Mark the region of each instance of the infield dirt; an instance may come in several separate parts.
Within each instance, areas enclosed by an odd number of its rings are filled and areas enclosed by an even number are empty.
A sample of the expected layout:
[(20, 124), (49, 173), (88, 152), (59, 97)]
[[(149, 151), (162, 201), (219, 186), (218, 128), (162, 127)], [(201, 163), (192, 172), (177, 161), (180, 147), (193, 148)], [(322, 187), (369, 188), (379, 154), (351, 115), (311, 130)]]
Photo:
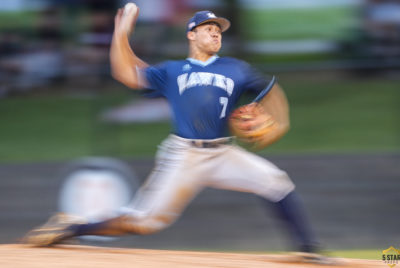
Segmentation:
[[(121, 268), (130, 267), (178, 268), (203, 267), (251, 268), (264, 267), (284, 268), (297, 267), (330, 267), (326, 265), (308, 264), (296, 262), (294, 256), (284, 255), (248, 254), (182, 251), (139, 249), (108, 248), (71, 245), (64, 245), (52, 248), (35, 248), (24, 245), (12, 244), (4, 244), (0, 246), (0, 267), (4, 267), (23, 268), (27, 267), (34, 268), (49, 268), (78, 267), (82, 268), (91, 267), (103, 268), (104, 267), (116, 267)], [(386, 265), (379, 261), (354, 259), (338, 259), (338, 263), (331, 267), (385, 267)]]

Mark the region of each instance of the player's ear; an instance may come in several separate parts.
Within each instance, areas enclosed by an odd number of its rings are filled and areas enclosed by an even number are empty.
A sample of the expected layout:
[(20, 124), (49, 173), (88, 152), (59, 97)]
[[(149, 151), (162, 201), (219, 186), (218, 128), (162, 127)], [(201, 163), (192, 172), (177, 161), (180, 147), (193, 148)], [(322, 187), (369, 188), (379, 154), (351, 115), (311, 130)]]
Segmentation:
[(191, 41), (193, 41), (195, 38), (195, 32), (193, 31), (188, 31), (187, 34), (187, 39)]

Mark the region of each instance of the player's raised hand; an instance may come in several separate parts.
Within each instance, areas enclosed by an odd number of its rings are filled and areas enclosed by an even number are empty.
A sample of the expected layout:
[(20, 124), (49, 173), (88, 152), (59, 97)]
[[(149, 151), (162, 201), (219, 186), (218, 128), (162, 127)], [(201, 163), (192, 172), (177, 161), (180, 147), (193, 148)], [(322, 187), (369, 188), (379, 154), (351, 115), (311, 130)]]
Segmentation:
[(114, 20), (115, 25), (114, 26), (115, 33), (120, 34), (125, 34), (129, 35), (133, 32), (139, 13), (139, 8), (133, 3), (128, 3), (122, 8), (118, 9), (117, 13)]

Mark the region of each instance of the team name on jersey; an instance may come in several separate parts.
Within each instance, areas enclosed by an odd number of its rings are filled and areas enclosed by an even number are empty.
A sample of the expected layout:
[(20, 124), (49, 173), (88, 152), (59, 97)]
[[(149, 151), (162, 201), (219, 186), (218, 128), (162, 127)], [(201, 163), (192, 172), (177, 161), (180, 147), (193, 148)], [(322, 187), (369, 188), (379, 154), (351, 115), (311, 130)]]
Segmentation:
[(218, 87), (226, 91), (230, 97), (231, 93), (232, 94), (234, 86), (234, 82), (232, 79), (219, 74), (204, 72), (193, 72), (189, 75), (187, 73), (177, 76), (177, 83), (179, 87), (179, 92), (181, 96), (185, 90), (192, 87), (199, 86), (213, 86)]

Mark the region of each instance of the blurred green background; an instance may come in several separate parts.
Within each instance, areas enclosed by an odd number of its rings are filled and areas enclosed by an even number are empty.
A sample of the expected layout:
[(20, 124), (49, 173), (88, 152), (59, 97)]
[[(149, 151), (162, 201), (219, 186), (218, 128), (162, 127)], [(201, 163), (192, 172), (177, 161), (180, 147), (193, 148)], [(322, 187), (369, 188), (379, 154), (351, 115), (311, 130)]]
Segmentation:
[[(232, 19), (233, 28), (226, 34), (222, 55), (232, 55), (248, 61), (264, 73), (276, 74), (290, 101), (292, 126), (290, 132), (278, 143), (260, 152), (264, 154), (357, 153), (397, 152), (400, 147), (398, 122), (399, 106), (399, 48), (399, 32), (389, 32), (390, 21), (381, 26), (374, 13), (374, 1), (329, 1), (322, 3), (315, 1), (218, 1), (211, 3), (196, 1), (176, 1), (170, 4), (169, 16), (148, 12), (146, 1), (137, 1), (144, 18), (138, 22), (136, 35), (132, 38), (133, 46), (143, 58), (153, 64), (167, 58), (186, 58), (184, 33), (185, 22), (195, 9), (211, 9)], [(121, 123), (106, 121), (100, 116), (104, 111), (125, 105), (135, 100), (139, 103), (144, 97), (110, 79), (107, 55), (115, 9), (123, 5), (125, 1), (39, 1), (3, 1), (0, 5), (0, 65), (2, 69), (0, 93), (0, 162), (6, 163), (68, 160), (87, 155), (104, 155), (124, 158), (153, 156), (159, 142), (171, 131), (167, 121)], [(48, 65), (43, 50), (59, 60), (55, 65)], [(59, 71), (41, 76), (40, 70), (54, 66)]]

